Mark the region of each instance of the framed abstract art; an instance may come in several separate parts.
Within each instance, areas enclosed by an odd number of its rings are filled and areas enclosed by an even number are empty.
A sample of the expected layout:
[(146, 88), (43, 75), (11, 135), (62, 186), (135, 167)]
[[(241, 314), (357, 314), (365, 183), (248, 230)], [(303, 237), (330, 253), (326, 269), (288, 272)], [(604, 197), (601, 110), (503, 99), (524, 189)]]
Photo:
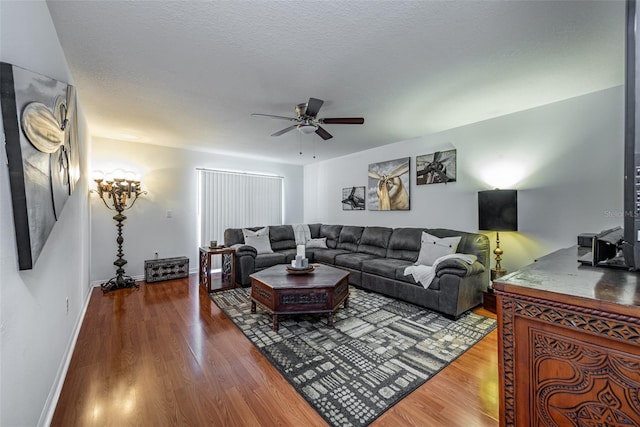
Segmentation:
[(74, 87), (70, 85), (4, 62), (0, 64), (0, 98), (6, 145), (12, 203), (20, 271), (33, 268), (53, 228), (74, 188), (79, 176), (79, 160)]

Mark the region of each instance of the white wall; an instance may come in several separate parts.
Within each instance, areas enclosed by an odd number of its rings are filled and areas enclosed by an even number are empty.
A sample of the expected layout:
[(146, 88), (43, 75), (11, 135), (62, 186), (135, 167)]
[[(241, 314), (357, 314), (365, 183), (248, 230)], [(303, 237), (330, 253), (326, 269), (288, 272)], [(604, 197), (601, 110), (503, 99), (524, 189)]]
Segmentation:
[[(193, 272), (198, 270), (197, 177), (196, 168), (218, 169), (283, 175), (285, 184), (284, 222), (289, 224), (303, 221), (302, 191), (303, 187), (303, 166), (274, 163), (145, 144), (94, 138), (92, 148), (92, 170), (110, 171), (117, 168), (135, 171), (141, 175), (142, 187), (148, 194), (139, 198), (133, 208), (124, 212), (127, 217), (123, 230), (125, 259), (129, 262), (125, 267), (126, 274), (133, 276), (144, 276), (144, 260), (153, 258), (157, 249), (160, 258), (186, 256), (190, 257), (190, 268)], [(91, 198), (91, 215), (92, 245), (91, 278), (92, 282), (104, 282), (115, 275), (114, 261), (117, 247), (115, 222), (112, 218), (114, 212), (107, 209), (95, 193)], [(223, 236), (217, 236), (218, 241), (223, 242)], [(166, 217), (169, 210), (172, 218)]]
[[(597, 231), (622, 224), (623, 163), (624, 95), (622, 86), (609, 89), (537, 108), (394, 144), (327, 161), (305, 166), (305, 222), (315, 222), (363, 225), (439, 227), (476, 232), (478, 227), (477, 210), (477, 192), (497, 187), (519, 189), (519, 233), (501, 233), (501, 246), (505, 252), (503, 266), (511, 272), (554, 250), (576, 244), (578, 233)], [(346, 187), (367, 185), (368, 164), (411, 156), (411, 210), (386, 212), (376, 211), (342, 211), (341, 190)], [(457, 183), (415, 186), (415, 156), (452, 148), (457, 148)], [(496, 234), (490, 234), (493, 249)]]
[[(0, 426), (22, 426), (45, 425), (57, 398), (59, 380), (65, 371), (71, 345), (78, 327), (89, 292), (88, 268), (89, 234), (86, 170), (87, 161), (86, 122), (81, 107), (81, 94), (78, 95), (80, 162), (81, 177), (74, 193), (67, 202), (45, 245), (33, 270), (19, 271), (6, 156), (4, 145), (0, 150), (0, 225), (2, 232), (0, 249)], [(73, 83), (45, 2), (41, 1), (19, 2), (0, 1), (0, 59), (64, 82)], [(70, 299), (67, 313), (66, 298)]]

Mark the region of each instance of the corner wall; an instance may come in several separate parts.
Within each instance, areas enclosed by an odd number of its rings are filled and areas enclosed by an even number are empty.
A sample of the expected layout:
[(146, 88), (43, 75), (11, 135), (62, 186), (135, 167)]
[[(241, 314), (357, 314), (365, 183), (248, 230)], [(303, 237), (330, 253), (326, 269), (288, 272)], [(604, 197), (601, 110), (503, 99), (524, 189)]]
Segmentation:
[[(86, 170), (88, 146), (86, 121), (82, 112), (81, 93), (78, 93), (78, 121), (81, 177), (73, 194), (68, 200), (45, 245), (33, 269), (19, 272), (5, 145), (0, 148), (0, 225), (2, 232), (0, 249), (0, 426), (23, 426), (46, 425), (56, 402), (73, 341), (90, 291), (88, 276), (89, 245), (88, 208)], [(45, 1), (30, 1), (14, 2), (0, 1), (0, 60), (10, 63), (64, 82), (73, 82)], [(4, 132), (4, 127), (0, 116), (0, 127)]]
[[(303, 213), (302, 193), (303, 185), (303, 166), (267, 162), (140, 143), (124, 142), (94, 137), (92, 144), (92, 170), (112, 171), (117, 168), (133, 171), (141, 175), (142, 189), (149, 193), (139, 198), (133, 208), (123, 213), (127, 216), (123, 229), (123, 250), (128, 263), (125, 267), (126, 274), (132, 276), (144, 276), (144, 260), (154, 259), (154, 252), (158, 250), (160, 258), (189, 256), (191, 271), (198, 271), (198, 252), (197, 168), (218, 169), (279, 175), (285, 177), (284, 214), (284, 223), (302, 223)], [(91, 228), (92, 232), (91, 247), (91, 282), (104, 282), (115, 275), (114, 261), (117, 248), (114, 212), (107, 209), (94, 193), (91, 197)], [(221, 242), (224, 236), (211, 236)]]
[[(624, 98), (623, 87), (619, 86), (582, 96), (439, 133), (400, 142), (336, 159), (305, 166), (305, 222), (313, 222), (400, 227), (450, 228), (474, 232), (478, 231), (477, 192), (498, 187), (518, 189), (519, 217), (519, 233), (500, 233), (504, 255), (503, 268), (513, 271), (554, 250), (576, 244), (578, 234), (622, 225)], [(405, 211), (362, 211), (342, 211), (341, 188), (367, 185), (368, 164), (411, 156), (411, 211)], [(416, 156), (453, 148), (457, 149), (457, 183), (416, 186)], [(495, 233), (491, 233), (492, 249), (495, 244)]]

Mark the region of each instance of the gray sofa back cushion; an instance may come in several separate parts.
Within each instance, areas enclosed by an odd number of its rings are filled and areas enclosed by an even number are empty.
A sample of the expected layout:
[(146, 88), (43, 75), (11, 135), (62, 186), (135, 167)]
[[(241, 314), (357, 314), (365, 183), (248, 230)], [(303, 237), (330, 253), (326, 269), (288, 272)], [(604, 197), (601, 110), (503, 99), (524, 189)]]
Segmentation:
[(291, 225), (275, 225), (269, 227), (269, 237), (271, 245), (272, 250), (277, 251), (288, 249), (292, 249), (296, 248), (295, 236)]
[(386, 257), (388, 243), (393, 230), (393, 229), (385, 227), (365, 227), (365, 228), (360, 239), (360, 243), (357, 249), (358, 252), (366, 253), (382, 257)]
[(311, 238), (318, 238), (322, 237), (320, 234), (321, 223), (316, 223), (314, 224), (308, 224), (311, 234)]
[(387, 253), (386, 257), (391, 258), (405, 260), (413, 262), (417, 260), (421, 247), (421, 237), (423, 229), (417, 228), (398, 228), (394, 229), (389, 241)]
[(353, 252), (357, 251), (358, 245), (360, 241), (362, 233), (363, 233), (364, 227), (354, 226), (343, 226), (340, 234), (338, 243), (336, 248), (345, 249)]
[(340, 233), (343, 225), (330, 225), (322, 224), (320, 227), (320, 237), (326, 237), (327, 241), (326, 242), (329, 249), (335, 249), (339, 240)]

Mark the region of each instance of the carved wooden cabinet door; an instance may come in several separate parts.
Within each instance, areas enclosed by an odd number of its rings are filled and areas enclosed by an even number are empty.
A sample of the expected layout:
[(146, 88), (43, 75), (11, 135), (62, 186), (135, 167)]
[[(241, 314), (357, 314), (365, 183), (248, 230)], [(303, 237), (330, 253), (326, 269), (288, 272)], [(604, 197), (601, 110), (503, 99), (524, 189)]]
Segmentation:
[(640, 426), (640, 319), (528, 296), (498, 293), (499, 343), (501, 378), (501, 426)]

